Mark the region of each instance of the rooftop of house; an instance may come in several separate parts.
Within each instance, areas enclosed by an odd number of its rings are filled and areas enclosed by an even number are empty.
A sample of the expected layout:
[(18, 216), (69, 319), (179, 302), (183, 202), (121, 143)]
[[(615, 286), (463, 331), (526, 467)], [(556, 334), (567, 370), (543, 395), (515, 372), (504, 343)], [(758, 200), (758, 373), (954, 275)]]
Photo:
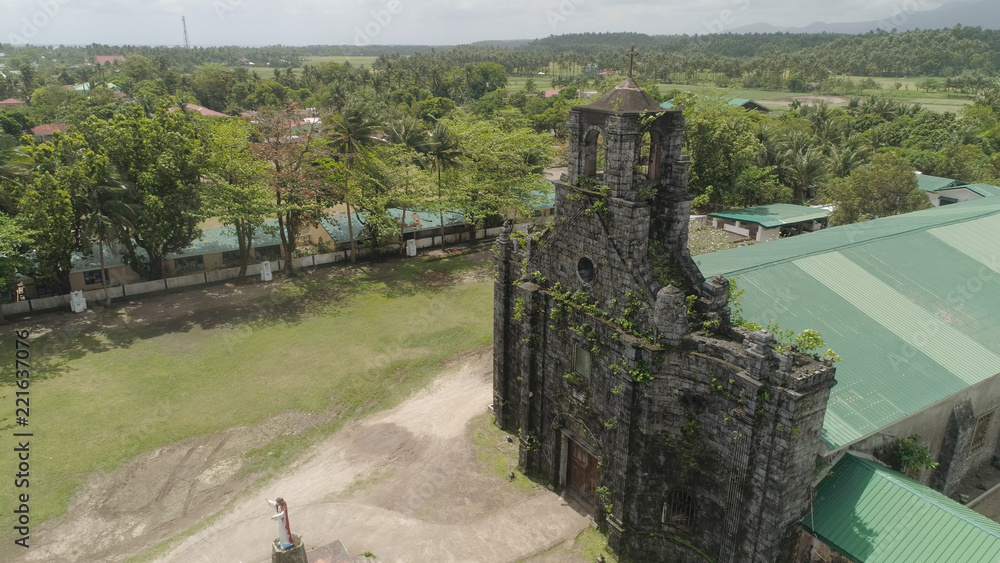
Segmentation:
[[(203, 229), (201, 237), (193, 242), (181, 252), (168, 255), (167, 259), (182, 258), (238, 250), (239, 246), (237, 239), (231, 227), (220, 227), (209, 229)], [(73, 254), (71, 271), (76, 272), (100, 269), (100, 258), (97, 244), (93, 244), (91, 253), (88, 257), (78, 253)], [(280, 237), (276, 234), (277, 222), (273, 221), (265, 224), (265, 228), (256, 231), (253, 242), (253, 247), (260, 247), (280, 244)], [(112, 249), (104, 245), (105, 268), (112, 268), (124, 265), (123, 253), (120, 248)], [(146, 256), (145, 252), (139, 249), (139, 255)]]
[(67, 124), (61, 123), (56, 124), (45, 124), (37, 126), (31, 129), (31, 133), (34, 135), (43, 136), (52, 135), (56, 131), (65, 132), (68, 126)]
[(967, 189), (983, 197), (987, 197), (1000, 196), (1000, 187), (987, 184), (982, 184), (979, 183), (975, 184), (964, 184), (951, 189)]
[[(197, 112), (206, 117), (229, 117), (228, 115), (223, 113), (212, 110), (196, 104), (188, 103), (184, 105), (185, 110)], [(179, 108), (175, 106), (168, 109), (168, 111), (173, 112), (177, 111)]]
[(832, 212), (825, 208), (815, 208), (804, 206), (788, 204), (773, 204), (737, 210), (708, 214), (713, 217), (730, 220), (756, 224), (768, 229), (789, 225), (820, 220), (828, 217)]
[[(404, 232), (413, 232), (431, 229), (440, 228), (441, 224), (439, 214), (435, 212), (422, 212), (407, 210)], [(339, 242), (350, 242), (349, 227), (346, 213), (339, 213), (324, 217), (320, 223), (334, 241)], [(352, 224), (355, 240), (368, 237), (364, 232), (364, 224), (367, 220), (368, 212), (358, 213), (354, 212), (352, 216)], [(444, 212), (445, 227), (463, 224), (465, 219), (462, 214), (457, 212)], [(391, 208), (386, 210), (398, 225), (401, 221), (403, 210)]]
[[(767, 112), (772, 110), (753, 100), (740, 98), (733, 98), (728, 101), (726, 105), (733, 106), (741, 106), (750, 109), (755, 109)], [(660, 104), (660, 108), (665, 109), (674, 109), (674, 104), (673, 100), (668, 100)]]
[(940, 177), (919, 173), (917, 173), (918, 188), (923, 191), (928, 192), (935, 192), (944, 189), (953, 188), (963, 184), (962, 182), (953, 179)]
[(743, 318), (765, 325), (772, 320), (784, 330), (816, 329), (843, 360), (837, 364), (837, 385), (831, 391), (821, 438), (830, 452), (840, 450), (952, 395), (1000, 373), (1000, 265), (994, 241), (1000, 237), (1000, 198), (986, 198), (829, 229), (799, 236), (694, 257), (706, 278), (721, 274), (735, 281), (743, 293), (741, 304)]
[(804, 527), (838, 552), (854, 561), (870, 563), (908, 563), (914, 561), (961, 561), (965, 563), (994, 563), (1000, 559), (1000, 525), (939, 493), (880, 464), (848, 453), (834, 467), (817, 488), (812, 510), (801, 521)]
[(113, 64), (117, 62), (125, 60), (125, 57), (122, 55), (99, 55), (94, 57), (94, 64), (98, 65), (102, 65), (106, 63), (110, 63)]
[(0, 105), (8, 106), (11, 105), (21, 105), (25, 104), (25, 102), (17, 99), (11, 98), (10, 98), (0, 101)]

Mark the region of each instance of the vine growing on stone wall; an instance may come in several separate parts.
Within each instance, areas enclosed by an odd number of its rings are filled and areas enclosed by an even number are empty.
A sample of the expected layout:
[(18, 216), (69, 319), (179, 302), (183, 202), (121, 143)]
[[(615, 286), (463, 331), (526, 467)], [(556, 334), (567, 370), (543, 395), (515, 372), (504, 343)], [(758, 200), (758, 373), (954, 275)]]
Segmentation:
[(828, 364), (838, 362), (842, 359), (829, 347), (821, 357), (820, 352), (826, 345), (820, 332), (808, 328), (797, 334), (792, 330), (782, 329), (780, 325), (771, 319), (766, 326), (743, 318), (743, 311), (741, 303), (744, 291), (738, 287), (737, 278), (731, 278), (730, 283), (727, 304), (730, 309), (730, 316), (732, 324), (743, 327), (751, 332), (765, 330), (773, 335), (777, 343), (775, 350), (783, 354), (790, 351), (797, 351), (809, 355)]
[(610, 489), (606, 486), (596, 487), (595, 492), (599, 503), (603, 508), (606, 514), (611, 514), (613, 510), (612, 498)]
[(922, 444), (918, 435), (911, 435), (911, 436), (897, 440), (893, 446), (890, 455), (890, 466), (894, 469), (905, 473), (927, 469), (935, 468), (938, 464), (933, 458), (928, 448)]
[(611, 364), (609, 367), (613, 374), (618, 375), (623, 375), (627, 376), (637, 383), (646, 383), (655, 380), (651, 368), (644, 360), (640, 359), (637, 361), (635, 367), (629, 368), (627, 358), (622, 358), (620, 363)]
[(525, 302), (523, 297), (519, 297), (515, 299), (513, 315), (513, 319), (518, 322), (522, 321), (525, 310)]

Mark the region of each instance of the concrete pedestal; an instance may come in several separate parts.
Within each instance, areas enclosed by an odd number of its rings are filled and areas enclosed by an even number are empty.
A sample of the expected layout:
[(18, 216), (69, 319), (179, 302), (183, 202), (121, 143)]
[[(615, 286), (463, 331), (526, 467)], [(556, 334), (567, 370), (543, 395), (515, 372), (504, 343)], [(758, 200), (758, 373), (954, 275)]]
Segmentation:
[(306, 552), (302, 539), (297, 534), (292, 534), (292, 539), (295, 547), (284, 550), (279, 547), (277, 538), (273, 543), (272, 556), (271, 563), (308, 563)]

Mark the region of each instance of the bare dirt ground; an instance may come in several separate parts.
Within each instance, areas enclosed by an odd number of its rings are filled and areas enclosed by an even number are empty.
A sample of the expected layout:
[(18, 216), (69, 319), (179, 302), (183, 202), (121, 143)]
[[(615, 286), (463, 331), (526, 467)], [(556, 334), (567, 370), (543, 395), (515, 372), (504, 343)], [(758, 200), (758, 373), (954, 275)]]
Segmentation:
[[(541, 487), (520, 491), (478, 461), (469, 421), (485, 413), (492, 397), (492, 349), (457, 358), (431, 386), (392, 410), (350, 424), (321, 443), (278, 478), (262, 486), (241, 471), (247, 451), (328, 422), (338, 414), (283, 413), (256, 425), (232, 428), (217, 435), (193, 437), (138, 456), (110, 473), (94, 475), (73, 498), (65, 515), (32, 528), (32, 549), (3, 546), (0, 560), (12, 563), (34, 561), (122, 561), (143, 553), (163, 541), (180, 536), (156, 561), (257, 563), (269, 560), (269, 546), (277, 531), (264, 497), (282, 496), (289, 502), (292, 530), (304, 536), (307, 546), (318, 546), (340, 538), (352, 553), (371, 551), (383, 561), (515, 561), (541, 554), (572, 539), (592, 521), (585, 511)], [(149, 319), (156, 319), (160, 330), (189, 330), (218, 315), (248, 314), (254, 308), (247, 301), (273, 290), (272, 286), (258, 284), (245, 286), (220, 285), (153, 296), (115, 305), (116, 313), (98, 308), (81, 315), (54, 313), (19, 319), (15, 326), (70, 335), (115, 328), (124, 312), (138, 339)], [(504, 440), (496, 448), (516, 448)]]
[[(178, 562), (263, 561), (268, 556), (267, 544), (277, 534), (263, 497), (283, 496), (288, 502), (293, 531), (304, 536), (306, 544), (321, 545), (340, 538), (352, 553), (371, 551), (385, 562), (466, 561), (516, 561), (572, 539), (589, 524), (590, 518), (555, 494), (540, 487), (519, 492), (500, 477), (486, 473), (475, 455), (468, 424), (473, 417), (483, 414), (492, 397), (490, 349), (467, 358), (429, 388), (393, 410), (348, 427), (313, 450), (310, 458), (263, 488), (259, 494), (238, 503), (230, 513), (186, 539), (157, 561)], [(504, 442), (496, 447), (515, 447)]]

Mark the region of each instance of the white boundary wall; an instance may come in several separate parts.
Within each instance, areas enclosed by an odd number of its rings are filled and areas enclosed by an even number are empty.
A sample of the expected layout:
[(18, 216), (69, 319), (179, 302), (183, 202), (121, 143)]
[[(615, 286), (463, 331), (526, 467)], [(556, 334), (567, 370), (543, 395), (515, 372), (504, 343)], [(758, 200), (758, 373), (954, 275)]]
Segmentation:
[[(238, 276), (240, 268), (236, 267), (193, 274), (120, 286), (114, 286), (107, 288), (112, 298), (129, 297), (173, 289), (231, 280)], [(18, 315), (36, 311), (56, 309), (69, 306), (70, 295), (62, 295), (12, 303), (2, 305), (3, 315)], [(349, 253), (344, 251), (303, 257), (292, 259), (295, 268), (305, 268), (345, 261)], [(104, 301), (105, 297), (103, 289), (84, 291), (84, 295), (88, 302), (97, 303)], [(441, 236), (429, 238), (417, 239), (417, 248), (440, 246)], [(477, 231), (475, 235), (477, 239), (491, 238), (497, 236), (502, 232), (502, 227)], [(261, 268), (260, 263), (250, 263), (246, 273), (246, 277), (259, 277)], [(446, 241), (452, 243), (468, 239), (468, 233), (464, 232), (445, 236)], [(284, 264), (284, 260), (272, 261), (272, 271), (280, 271)], [(371, 248), (360, 248), (357, 252), (360, 258), (371, 254)], [(514, 225), (514, 230), (527, 232), (529, 224)], [(399, 249), (397, 244), (387, 246), (388, 250)]]

